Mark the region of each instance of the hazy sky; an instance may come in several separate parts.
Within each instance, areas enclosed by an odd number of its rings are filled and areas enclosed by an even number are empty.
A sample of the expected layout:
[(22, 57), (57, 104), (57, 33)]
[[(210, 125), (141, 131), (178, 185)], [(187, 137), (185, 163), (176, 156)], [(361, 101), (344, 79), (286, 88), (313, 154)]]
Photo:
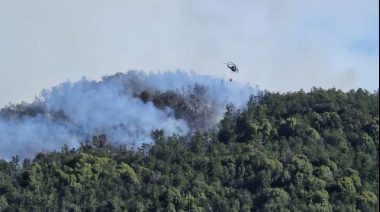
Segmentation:
[[(220, 76), (233, 77), (235, 81), (250, 83), (272, 91), (294, 91), (303, 88), (307, 90), (312, 86), (333, 87), (348, 89), (362, 87), (373, 91), (379, 87), (379, 0), (239, 0), (235, 1), (219, 0), (101, 0), (33, 0), (0, 0), (0, 108), (10, 101), (18, 103), (24, 100), (30, 102), (41, 90), (58, 84), (68, 79), (75, 81), (85, 76), (91, 79), (98, 79), (102, 76), (132, 69), (150, 71), (182, 69), (188, 71), (193, 70), (199, 73)], [(231, 74), (222, 63), (230, 60), (239, 65), (240, 74)]]

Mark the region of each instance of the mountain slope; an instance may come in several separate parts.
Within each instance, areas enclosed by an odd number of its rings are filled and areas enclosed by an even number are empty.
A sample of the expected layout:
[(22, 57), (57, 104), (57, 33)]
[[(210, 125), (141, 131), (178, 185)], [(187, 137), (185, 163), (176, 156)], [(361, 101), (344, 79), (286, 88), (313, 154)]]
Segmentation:
[[(338, 211), (379, 211), (379, 92), (371, 93), (361, 89), (347, 93), (333, 89), (313, 89), (310, 93), (300, 92), (284, 94), (262, 92), (250, 98), (245, 109), (238, 109), (233, 105), (228, 105), (225, 113), (219, 124), (219, 131), (215, 133), (209, 132), (195, 133), (189, 142), (184, 136), (177, 135), (166, 137), (162, 130), (153, 130), (150, 135), (155, 144), (143, 144), (133, 149), (113, 145), (106, 135), (95, 136), (89, 144), (82, 143), (79, 148), (62, 147), (62, 151), (45, 154), (40, 152), (33, 161), (26, 159), (23, 163), (23, 168), (19, 168), (17, 156), (10, 162), (3, 161), (0, 165), (0, 210), (7, 211), (163, 211)], [(144, 98), (144, 104), (149, 104), (149, 98)]]

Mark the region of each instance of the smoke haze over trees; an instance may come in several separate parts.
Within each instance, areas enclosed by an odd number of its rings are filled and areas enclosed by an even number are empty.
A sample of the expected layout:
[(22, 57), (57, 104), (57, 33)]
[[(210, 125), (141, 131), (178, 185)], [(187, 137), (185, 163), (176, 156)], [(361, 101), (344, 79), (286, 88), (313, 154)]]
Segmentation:
[[(0, 1), (0, 152), (0, 212), (58, 211), (63, 212), (157, 212), (273, 212), (379, 212), (379, 0), (349, 1), (345, 0), (291, 1), (265, 0), (213, 1), (192, 0), (180, 1), (104, 1), (82, 0), (78, 1)], [(236, 63), (240, 73), (231, 73), (226, 65), (228, 61)]]
[(189, 73), (179, 71), (153, 74), (139, 71), (130, 71), (126, 73), (119, 73), (109, 76), (104, 76), (100, 82), (89, 81), (84, 78), (76, 83), (68, 81), (47, 90), (43, 90), (33, 103), (11, 104), (1, 110), (0, 115), (0, 130), (2, 147), (0, 151), (1, 157), (9, 159), (16, 154), (21, 158), (30, 157), (42, 150), (55, 150), (66, 144), (71, 147), (78, 146), (83, 142), (90, 141), (93, 135), (104, 134), (115, 143), (138, 146), (144, 143), (152, 142), (150, 135), (152, 130), (160, 129), (164, 130), (166, 136), (174, 134), (185, 135), (191, 135), (196, 129), (207, 130), (216, 129), (218, 121), (222, 118), (227, 103), (233, 103), (240, 107), (244, 107), (251, 94), (255, 94), (256, 89), (213, 77), (199, 75), (194, 72)]
[[(253, 95), (233, 95), (242, 91), (252, 91), (244, 86), (215, 82), (215, 87), (212, 78), (198, 76), (198, 81), (180, 72), (149, 77), (140, 71), (106, 77), (100, 82), (89, 82), (85, 80), (75, 83), (65, 83), (50, 90), (42, 92), (42, 97), (31, 104), (12, 105), (2, 109), (1, 133), (7, 133), (6, 139), (14, 139), (8, 143), (2, 135), (1, 143), (9, 144), (8, 152), (3, 151), (0, 158), (11, 157), (11, 161), (0, 160), (0, 211), (181, 211), (230, 211), (234, 212), (265, 211), (313, 211), (317, 212), (348, 211), (374, 212), (379, 210), (379, 91), (371, 92), (361, 89), (344, 92), (340, 90), (315, 88), (308, 92), (302, 91), (285, 94), (255, 91)], [(34, 144), (35, 151), (48, 147), (58, 150), (49, 153), (41, 152), (32, 157), (22, 160), (15, 154), (24, 148), (17, 149), (16, 145)], [(77, 147), (62, 144), (62, 140), (83, 136), (84, 132), (98, 133)], [(153, 143), (138, 143), (132, 148), (124, 143), (115, 144), (113, 140), (126, 138), (150, 138)], [(195, 83), (191, 89), (171, 90), (182, 81), (183, 85)], [(232, 99), (225, 100), (224, 94), (227, 89)], [(162, 123), (161, 129), (153, 129), (158, 125), (155, 121)], [(125, 118), (132, 121), (118, 123)], [(206, 107), (211, 113), (204, 112)], [(164, 130), (177, 134), (171, 135)]]

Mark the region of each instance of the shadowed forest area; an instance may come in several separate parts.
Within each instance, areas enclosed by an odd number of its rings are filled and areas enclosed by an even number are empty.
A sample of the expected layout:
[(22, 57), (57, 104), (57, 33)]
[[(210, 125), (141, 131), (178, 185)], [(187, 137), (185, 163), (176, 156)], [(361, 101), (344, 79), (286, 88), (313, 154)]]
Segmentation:
[[(77, 149), (63, 144), (60, 151), (41, 152), (32, 159), (21, 160), (15, 155), (11, 161), (0, 160), (0, 211), (139, 211), (191, 211), (195, 212), (218, 211), (236, 212), (263, 211), (275, 211), (288, 212), (305, 211), (326, 212), (330, 211), (349, 212), (379, 212), (379, 91), (371, 92), (361, 89), (345, 92), (335, 89), (314, 88), (309, 92), (302, 91), (283, 94), (265, 91), (251, 96), (243, 110), (229, 103), (216, 129), (211, 123), (220, 107), (220, 102), (202, 102), (203, 93), (201, 84), (191, 93), (176, 91), (153, 92), (146, 89), (134, 91), (134, 98), (142, 100), (143, 104), (152, 104), (161, 111), (171, 106), (176, 119), (185, 119), (189, 124), (191, 136), (181, 135), (164, 136), (162, 129), (153, 130), (150, 135), (155, 143), (136, 146), (116, 144), (106, 134), (92, 135), (92, 139), (84, 140)], [(44, 113), (44, 108), (31, 105), (14, 105), (1, 109), (2, 120), (22, 116), (33, 116)], [(54, 119), (67, 120), (66, 114), (58, 112), (54, 114)]]

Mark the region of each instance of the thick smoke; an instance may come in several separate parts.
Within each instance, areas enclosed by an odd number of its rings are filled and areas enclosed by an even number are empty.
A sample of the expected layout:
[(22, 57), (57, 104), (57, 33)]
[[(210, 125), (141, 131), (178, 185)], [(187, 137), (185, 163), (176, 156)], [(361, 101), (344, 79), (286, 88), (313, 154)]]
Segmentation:
[[(246, 86), (223, 79), (207, 76), (199, 75), (194, 72), (189, 73), (182, 71), (160, 73), (155, 74), (136, 71), (130, 71), (126, 73), (120, 73), (110, 76), (106, 76), (99, 82), (83, 79), (74, 83), (68, 81), (47, 90), (43, 90), (38, 98), (31, 104), (25, 105), (12, 110), (3, 109), (0, 118), (0, 142), (2, 147), (0, 151), (0, 158), (9, 159), (13, 156), (18, 155), (22, 158), (27, 157), (32, 157), (37, 153), (43, 150), (47, 151), (60, 150), (63, 144), (73, 147), (79, 146), (80, 142), (85, 142), (91, 139), (93, 135), (106, 134), (108, 139), (114, 143), (130, 144), (134, 142), (138, 146), (143, 143), (153, 142), (150, 134), (153, 130), (160, 129), (164, 130), (166, 137), (173, 134), (188, 135), (191, 131), (192, 125), (185, 120), (176, 118), (174, 110), (170, 108), (159, 109), (150, 101), (144, 102), (137, 95), (145, 91), (154, 94), (160, 92), (173, 91), (187, 98), (191, 94), (198, 95), (207, 104), (213, 102), (212, 107), (213, 114), (211, 118), (215, 126), (222, 117), (227, 103), (232, 103), (238, 107), (243, 107), (251, 94), (255, 94), (255, 90), (248, 85)], [(25, 115), (28, 107), (40, 112), (34, 115)], [(195, 88), (200, 85), (204, 85), (202, 94), (198, 94)]]

